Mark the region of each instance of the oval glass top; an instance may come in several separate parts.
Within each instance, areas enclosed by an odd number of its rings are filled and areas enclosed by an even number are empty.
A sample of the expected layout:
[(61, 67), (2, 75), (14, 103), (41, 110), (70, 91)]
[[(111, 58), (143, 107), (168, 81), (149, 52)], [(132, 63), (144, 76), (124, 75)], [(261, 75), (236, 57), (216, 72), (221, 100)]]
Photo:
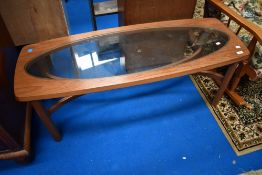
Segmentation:
[(157, 68), (171, 64), (179, 64), (188, 61), (200, 58), (211, 53), (216, 51), (224, 46), (228, 40), (228, 36), (224, 33), (215, 29), (185, 27), (181, 28), (177, 27), (175, 28), (168, 28), (146, 29), (94, 37), (67, 47), (55, 50), (47, 55), (38, 57), (30, 62), (26, 65), (26, 71), (30, 74), (38, 77), (55, 79), (56, 78), (67, 78), (82, 79), (106, 77), (133, 73)]

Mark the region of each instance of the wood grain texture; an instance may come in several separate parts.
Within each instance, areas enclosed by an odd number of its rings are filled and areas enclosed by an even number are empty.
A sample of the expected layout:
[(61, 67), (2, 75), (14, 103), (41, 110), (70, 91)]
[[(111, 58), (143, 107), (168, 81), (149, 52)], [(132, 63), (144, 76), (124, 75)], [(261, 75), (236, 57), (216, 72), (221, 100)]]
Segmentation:
[[(175, 77), (196, 73), (202, 71), (209, 70), (226, 65), (227, 65), (247, 59), (249, 55), (249, 51), (241, 41), (236, 36), (233, 32), (228, 29), (217, 19), (188, 19), (184, 20), (168, 21), (134, 25), (97, 31), (82, 34), (59, 38), (30, 45), (23, 48), (20, 54), (17, 64), (15, 76), (15, 94), (18, 100), (23, 101), (28, 101), (71, 96), (84, 94), (88, 93), (120, 88), (153, 82)], [(198, 59), (187, 62), (177, 65), (169, 65), (164, 67), (142, 72), (125, 75), (111, 77), (88, 79), (51, 79), (39, 78), (29, 75), (24, 68), (27, 63), (42, 55), (59, 48), (68, 46), (71, 44), (83, 41), (91, 37), (105, 35), (122, 32), (133, 31), (152, 28), (167, 28), (169, 27), (205, 27), (223, 31), (228, 34), (229, 40), (227, 44), (218, 51)], [(239, 49), (234, 48), (238, 44), (244, 53), (240, 55), (236, 54)], [(30, 53), (26, 51), (30, 48), (34, 51)]]
[(64, 14), (63, 8), (60, 0), (5, 0), (0, 2), (0, 12), (8, 30), (16, 46), (17, 45), (22, 45), (34, 43), (45, 40), (64, 36), (68, 35), (66, 20)]
[(119, 16), (119, 20), (121, 25), (128, 25), (144, 23), (160, 21), (168, 20), (183, 19), (189, 19), (193, 17), (193, 15), (196, 3), (196, 0), (167, 0), (163, 1), (159, 0), (118, 0), (118, 7), (120, 15)]

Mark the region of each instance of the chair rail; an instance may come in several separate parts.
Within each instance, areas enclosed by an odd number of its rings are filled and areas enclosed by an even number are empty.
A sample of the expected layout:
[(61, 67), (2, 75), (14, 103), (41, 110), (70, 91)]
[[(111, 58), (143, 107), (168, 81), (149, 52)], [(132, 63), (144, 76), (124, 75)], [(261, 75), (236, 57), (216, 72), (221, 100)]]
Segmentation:
[(222, 0), (208, 0), (211, 5), (212, 5), (219, 10), (225, 14), (232, 20), (232, 19), (238, 24), (249, 32), (256, 37), (256, 39), (260, 42), (258, 43), (262, 43), (262, 29), (258, 26), (240, 15), (233, 10), (231, 9), (222, 2)]

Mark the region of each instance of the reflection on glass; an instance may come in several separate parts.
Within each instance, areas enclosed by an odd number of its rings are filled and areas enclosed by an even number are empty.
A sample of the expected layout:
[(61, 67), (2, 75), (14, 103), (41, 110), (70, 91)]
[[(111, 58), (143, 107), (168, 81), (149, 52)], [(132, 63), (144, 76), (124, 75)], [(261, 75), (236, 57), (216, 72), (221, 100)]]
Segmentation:
[(31, 74), (35, 76), (47, 78), (94, 78), (114, 76), (137, 72), (144, 71), (172, 64), (178, 64), (195, 59), (197, 59), (218, 50), (224, 46), (228, 40), (227, 35), (219, 31), (205, 28), (166, 28), (164, 29), (146, 29), (132, 32), (128, 32), (97, 37), (92, 38), (80, 43), (58, 50), (53, 51), (48, 55), (39, 57), (32, 61), (26, 66), (26, 70)]

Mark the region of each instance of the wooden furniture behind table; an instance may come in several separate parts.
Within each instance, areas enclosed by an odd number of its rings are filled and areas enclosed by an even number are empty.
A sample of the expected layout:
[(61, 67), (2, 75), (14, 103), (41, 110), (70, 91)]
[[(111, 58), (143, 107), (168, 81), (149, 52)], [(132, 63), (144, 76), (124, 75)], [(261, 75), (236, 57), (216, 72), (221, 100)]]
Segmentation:
[(0, 4), (0, 12), (13, 41), (16, 46), (34, 43), (45, 40), (64, 36), (68, 35), (68, 30), (63, 8), (62, 4), (62, 0), (3, 0)]
[[(207, 0), (206, 3), (205, 16), (208, 17), (216, 17), (220, 19), (221, 15), (220, 17), (221, 12), (228, 16), (230, 18), (229, 19), (227, 23), (228, 28), (229, 26), (232, 21), (236, 22), (239, 26), (239, 28), (235, 32), (237, 36), (242, 28), (248, 31), (252, 36), (252, 38), (248, 46), (248, 48), (251, 54), (250, 53), (250, 58), (242, 62), (240, 66), (238, 68), (232, 81), (232, 83), (231, 88), (227, 90), (231, 98), (236, 102), (237, 102), (237, 105), (244, 105), (248, 107), (250, 107), (237, 93), (235, 90), (239, 83), (241, 78), (245, 75), (248, 75), (251, 80), (254, 80), (258, 78), (262, 78), (262, 74), (258, 75), (254, 69), (250, 64), (250, 60), (255, 50), (256, 44), (258, 41), (261, 45), (262, 43), (262, 30), (259, 26), (255, 24), (238, 14), (227, 6), (220, 0)], [(212, 10), (210, 13), (210, 9)]]
[(26, 103), (22, 103), (15, 100), (13, 86), (13, 81), (15, 66), (18, 54), (16, 49), (13, 44), (8, 32), (0, 15), (0, 33), (1, 37), (0, 44), (0, 160), (7, 159), (14, 159), (18, 161), (23, 161), (28, 159), (30, 148), (30, 132), (31, 114), (31, 110), (30, 105), (26, 107)]
[(193, 17), (193, 15), (196, 3), (196, 0), (163, 0), (165, 1), (159, 0), (118, 0), (119, 20), (119, 24), (122, 25), (129, 25), (143, 23), (160, 21), (180, 19), (188, 19)]

